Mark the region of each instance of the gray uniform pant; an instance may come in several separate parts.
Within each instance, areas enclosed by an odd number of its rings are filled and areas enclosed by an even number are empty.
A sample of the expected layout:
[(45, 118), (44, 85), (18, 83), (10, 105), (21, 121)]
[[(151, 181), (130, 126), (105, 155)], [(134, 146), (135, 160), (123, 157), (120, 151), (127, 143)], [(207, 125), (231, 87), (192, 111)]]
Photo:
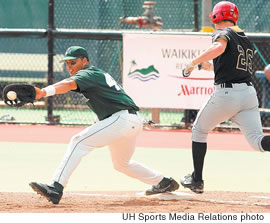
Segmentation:
[(232, 84), (232, 88), (222, 88), (221, 85), (217, 85), (215, 90), (209, 99), (200, 110), (194, 123), (192, 131), (192, 141), (206, 143), (207, 141), (208, 132), (215, 128), (218, 124), (229, 119), (236, 123), (247, 140), (250, 145), (255, 149), (260, 151), (264, 151), (261, 145), (261, 141), (264, 135), (263, 133), (259, 110), (258, 107), (258, 101), (256, 91), (253, 86), (248, 86), (245, 82), (240, 84)]

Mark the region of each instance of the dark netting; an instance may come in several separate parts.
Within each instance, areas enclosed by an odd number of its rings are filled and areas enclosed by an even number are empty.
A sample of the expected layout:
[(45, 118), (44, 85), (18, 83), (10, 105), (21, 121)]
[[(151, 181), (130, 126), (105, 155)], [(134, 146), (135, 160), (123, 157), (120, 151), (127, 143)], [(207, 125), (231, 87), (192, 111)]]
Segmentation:
[[(78, 1), (68, 0), (55, 0), (55, 25), (60, 28), (77, 29), (115, 29), (119, 27), (120, 17), (131, 16), (135, 17), (140, 16), (144, 13), (144, 9), (142, 7), (144, 0), (116, 0), (112, 1), (106, 0), (82, 0)], [(194, 8), (194, 1), (188, 0), (173, 0), (167, 1), (161, 0), (157, 0), (154, 9), (155, 15), (161, 17), (163, 21), (163, 29), (168, 30), (193, 30), (195, 17)], [(246, 32), (270, 32), (269, 18), (270, 14), (269, 10), (270, 6), (270, 1), (260, 0), (255, 1), (245, 0), (235, 0), (234, 3), (238, 6), (240, 17), (238, 24), (245, 29)], [(201, 28), (201, 17), (202, 1), (198, 0), (198, 21)], [(120, 24), (121, 29), (133, 29), (137, 26), (133, 25)], [(216, 4), (219, 0), (213, 0), (212, 5)]]
[[(55, 21), (56, 27), (75, 29), (114, 29), (119, 28), (120, 21), (120, 17), (132, 16), (133, 17), (140, 16), (144, 13), (144, 9), (142, 7), (144, 0), (116, 0), (112, 1), (100, 0), (80, 0), (80, 2), (69, 0), (55, 0)], [(193, 29), (194, 23), (194, 18), (193, 1), (187, 0), (171, 0), (169, 1), (156, 1), (154, 9), (156, 15), (162, 17), (164, 21), (164, 29)], [(131, 25), (121, 24), (121, 29), (133, 29), (137, 26)]]

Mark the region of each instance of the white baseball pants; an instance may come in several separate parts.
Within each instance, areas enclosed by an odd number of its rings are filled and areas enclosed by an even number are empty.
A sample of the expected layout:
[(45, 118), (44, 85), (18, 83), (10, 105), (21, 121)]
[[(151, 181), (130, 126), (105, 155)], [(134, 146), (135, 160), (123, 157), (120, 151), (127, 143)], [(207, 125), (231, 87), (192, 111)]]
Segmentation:
[(111, 153), (112, 162), (115, 169), (129, 176), (137, 179), (145, 183), (152, 185), (158, 184), (162, 180), (163, 176), (162, 174), (147, 167), (135, 161), (131, 160), (131, 158), (135, 150), (136, 137), (142, 131), (142, 120), (138, 114), (129, 114), (127, 110), (123, 110), (115, 113), (111, 116), (90, 126), (71, 138), (67, 151), (62, 161), (56, 171), (53, 180), (65, 186), (68, 182), (70, 176), (81, 160), (81, 158), (93, 149), (103, 147), (108, 145)]

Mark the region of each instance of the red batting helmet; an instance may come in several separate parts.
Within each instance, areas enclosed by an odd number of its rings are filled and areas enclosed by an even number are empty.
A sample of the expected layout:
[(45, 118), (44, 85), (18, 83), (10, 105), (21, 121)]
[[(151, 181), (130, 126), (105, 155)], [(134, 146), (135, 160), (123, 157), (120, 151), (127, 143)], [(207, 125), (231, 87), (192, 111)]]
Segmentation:
[(238, 19), (238, 15), (239, 15), (237, 6), (234, 4), (228, 1), (221, 1), (215, 5), (211, 14), (210, 15), (212, 22), (213, 23), (215, 24), (219, 22), (224, 20), (228, 20), (232, 21), (236, 24)]

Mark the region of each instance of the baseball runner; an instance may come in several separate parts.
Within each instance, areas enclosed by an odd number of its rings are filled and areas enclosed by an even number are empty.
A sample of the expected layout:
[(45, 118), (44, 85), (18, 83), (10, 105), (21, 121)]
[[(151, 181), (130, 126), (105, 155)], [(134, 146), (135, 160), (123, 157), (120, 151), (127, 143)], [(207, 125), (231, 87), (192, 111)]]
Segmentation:
[[(251, 76), (253, 72), (252, 65), (254, 53), (253, 48), (243, 31), (236, 25), (238, 18), (238, 10), (236, 5), (228, 1), (222, 1), (215, 5), (211, 14), (211, 19), (215, 26), (216, 30), (212, 36), (212, 45), (203, 53), (192, 61), (183, 71), (183, 76), (189, 76), (195, 66), (202, 63), (202, 68), (208, 70), (213, 69), (215, 74), (214, 82), (215, 86), (215, 90), (209, 99), (200, 110), (197, 116), (192, 129), (192, 152), (194, 169), (193, 173), (186, 176), (180, 181), (183, 186), (196, 193), (203, 193), (204, 189), (204, 183), (202, 175), (205, 155), (207, 150), (207, 140), (208, 132), (214, 128), (218, 124), (226, 120), (230, 119), (237, 124), (250, 145), (255, 149), (259, 151), (270, 151), (270, 136), (264, 136), (258, 106), (258, 101), (256, 92), (251, 82)], [(207, 62), (213, 59), (213, 64)]]
[(62, 196), (64, 188), (67, 184), (70, 176), (79, 163), (82, 157), (94, 149), (108, 145), (111, 153), (112, 162), (115, 169), (129, 176), (137, 179), (147, 184), (153, 185), (152, 188), (147, 190), (144, 194), (149, 195), (173, 191), (178, 189), (179, 185), (174, 179), (165, 177), (160, 173), (149, 168), (131, 159), (135, 149), (135, 144), (136, 138), (142, 129), (142, 120), (138, 112), (139, 109), (130, 97), (124, 91), (118, 83), (107, 73), (96, 67), (90, 65), (87, 52), (85, 49), (79, 46), (73, 46), (67, 49), (64, 59), (70, 77), (52, 85), (50, 85), (42, 89), (36, 88), (36, 99), (51, 96), (57, 94), (63, 94), (71, 90), (83, 94), (86, 99), (88, 99), (87, 104), (97, 115), (99, 121), (85, 129), (71, 138), (67, 151), (54, 176), (52, 185), (42, 184), (34, 182), (30, 183), (32, 189), (54, 204), (58, 204)]

